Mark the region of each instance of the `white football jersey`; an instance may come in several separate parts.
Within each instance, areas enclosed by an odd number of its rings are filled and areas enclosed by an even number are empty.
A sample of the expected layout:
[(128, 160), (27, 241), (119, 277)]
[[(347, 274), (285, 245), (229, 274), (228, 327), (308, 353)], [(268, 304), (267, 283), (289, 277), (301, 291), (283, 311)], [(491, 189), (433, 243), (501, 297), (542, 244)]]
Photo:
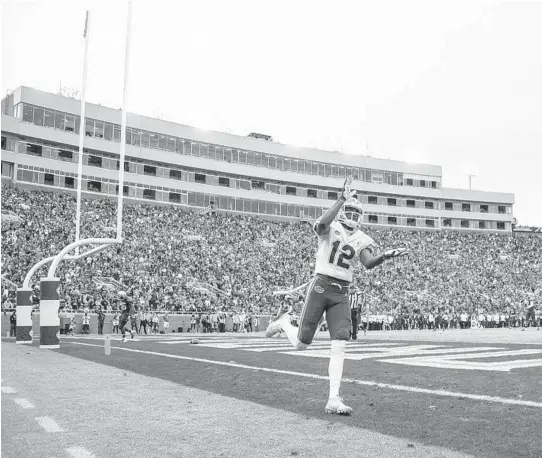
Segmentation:
[[(325, 275), (350, 282), (352, 281), (353, 272), (360, 259), (360, 254), (362, 250), (367, 248), (373, 251), (375, 244), (373, 239), (359, 230), (349, 234), (343, 226), (338, 221), (332, 221), (329, 232), (323, 236), (319, 236), (319, 242), (315, 265), (315, 273)], [(313, 228), (316, 228), (317, 221)]]

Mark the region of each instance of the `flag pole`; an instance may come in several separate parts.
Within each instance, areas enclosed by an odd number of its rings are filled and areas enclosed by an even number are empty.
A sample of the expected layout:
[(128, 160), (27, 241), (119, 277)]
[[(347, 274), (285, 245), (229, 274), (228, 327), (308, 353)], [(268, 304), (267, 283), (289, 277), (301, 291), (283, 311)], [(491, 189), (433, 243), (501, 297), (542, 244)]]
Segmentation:
[(121, 140), (120, 147), (119, 170), (118, 208), (117, 211), (117, 240), (122, 240), (122, 218), (123, 198), (124, 166), (126, 143), (126, 109), (128, 94), (129, 59), (130, 47), (131, 24), (132, 8), (132, 1), (128, 1), (128, 13), (126, 31), (125, 58), (124, 78), (123, 99), (121, 113)]
[[(76, 230), (75, 241), (80, 241), (80, 236), (81, 203), (82, 175), (84, 140), (86, 130), (85, 113), (86, 102), (85, 98), (86, 94), (87, 68), (87, 63), (89, 40), (89, 23), (90, 15), (88, 9), (86, 13), (84, 34), (85, 44), (83, 67), (83, 74), (81, 96), (81, 108), (79, 134), (79, 147), (77, 185), (77, 199), (76, 222)], [(79, 255), (79, 246), (76, 249), (76, 255)]]

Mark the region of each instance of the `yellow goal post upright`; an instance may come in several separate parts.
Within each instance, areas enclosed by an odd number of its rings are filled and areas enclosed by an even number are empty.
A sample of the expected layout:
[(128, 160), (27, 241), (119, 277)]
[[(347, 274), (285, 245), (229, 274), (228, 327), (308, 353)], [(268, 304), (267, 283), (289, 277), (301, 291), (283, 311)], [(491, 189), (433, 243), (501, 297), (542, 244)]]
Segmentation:
[[(128, 76), (132, 4), (131, 0), (128, 3), (128, 14), (126, 32), (124, 83), (121, 117), (121, 139), (120, 144), (118, 201), (117, 218), (117, 231), (116, 238), (92, 238), (80, 240), (81, 195), (83, 147), (85, 132), (85, 99), (87, 68), (87, 60), (90, 25), (90, 13), (86, 12), (84, 37), (85, 41), (81, 103), (81, 117), (79, 137), (78, 180), (76, 222), (76, 236), (75, 241), (64, 248), (57, 255), (49, 257), (40, 261), (29, 270), (24, 281), (22, 288), (17, 289), (17, 320), (16, 343), (32, 343), (32, 321), (31, 317), (32, 305), (30, 283), (33, 275), (42, 267), (50, 263), (47, 277), (40, 279), (40, 348), (54, 349), (60, 347), (60, 320), (58, 314), (60, 303), (60, 278), (55, 276), (56, 270), (62, 260), (77, 261), (103, 250), (113, 245), (122, 243), (122, 217), (125, 147), (126, 133), (126, 107), (128, 91)], [(99, 245), (80, 255), (79, 246)], [(68, 254), (75, 249), (75, 255)]]

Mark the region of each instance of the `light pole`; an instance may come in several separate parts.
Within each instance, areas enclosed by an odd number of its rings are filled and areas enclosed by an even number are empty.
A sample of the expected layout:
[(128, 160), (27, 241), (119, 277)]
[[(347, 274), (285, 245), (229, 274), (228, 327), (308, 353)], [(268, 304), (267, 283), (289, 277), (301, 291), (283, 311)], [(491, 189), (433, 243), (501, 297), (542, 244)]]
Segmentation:
[(469, 177), (469, 190), (472, 190), (472, 177), (473, 177), (477, 176), (474, 174), (470, 174), (468, 175)]

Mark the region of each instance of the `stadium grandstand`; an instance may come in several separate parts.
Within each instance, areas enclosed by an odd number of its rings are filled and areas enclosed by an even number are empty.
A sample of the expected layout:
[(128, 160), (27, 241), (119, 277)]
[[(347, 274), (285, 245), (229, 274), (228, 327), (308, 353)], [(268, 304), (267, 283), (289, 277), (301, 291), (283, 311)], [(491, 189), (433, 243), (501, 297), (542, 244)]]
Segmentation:
[[(410, 248), (410, 272), (392, 264), (380, 277), (367, 274), (355, 280), (356, 286), (367, 292), (366, 301), (371, 302), (371, 315), (367, 317), (372, 329), (382, 329), (385, 321), (399, 328), (418, 326), (428, 328), (430, 316), (449, 315), (457, 327), (461, 313), (468, 313), (470, 323), (480, 322), (479, 314), (503, 316), (507, 326), (524, 325), (521, 320), (511, 325), (511, 316), (524, 317), (523, 308), (533, 288), (539, 286), (541, 233), (518, 225), (512, 214), (513, 194), (442, 188), (442, 174), (439, 166), (414, 164), (281, 145), (268, 135), (253, 133), (246, 137), (206, 131), (128, 113), (124, 195), (128, 202), (124, 214), (123, 238), (128, 242), (114, 253), (104, 253), (75, 266), (60, 265), (62, 299), (68, 310), (96, 309), (104, 302), (110, 312), (118, 307), (115, 291), (126, 288), (140, 308), (199, 314), (228, 313), (229, 329), (233, 328), (233, 315), (273, 315), (282, 300), (272, 295), (273, 288), (301, 285), (311, 278), (316, 247), (307, 221), (318, 217), (335, 202), (347, 175), (354, 177), (354, 185), (365, 208), (364, 231), (378, 241), (379, 249), (402, 245)], [(2, 303), (5, 310), (15, 301), (13, 284), (21, 284), (31, 266), (73, 240), (79, 132), (79, 100), (21, 87), (2, 100), (2, 236), (4, 297)], [(82, 230), (85, 237), (100, 237), (115, 231), (115, 196), (118, 190), (119, 111), (88, 103), (84, 154)], [(208, 214), (220, 216), (216, 224)]]
[[(210, 131), (127, 113), (125, 178), (123, 192), (128, 202), (141, 201), (201, 208), (217, 207), (222, 211), (247, 213), (273, 220), (316, 219), (336, 201), (346, 176), (351, 176), (365, 209), (364, 222), (365, 226), (411, 228), (428, 230), (449, 229), (463, 231), (512, 232), (514, 194), (442, 187), (442, 170), (441, 166), (409, 163), (358, 155), (351, 155), (281, 144), (268, 135), (252, 133), (246, 137)], [(78, 144), (80, 128), (80, 100), (20, 86), (2, 100), (2, 181), (26, 188), (75, 191), (77, 184)], [(118, 192), (118, 177), (121, 110), (87, 103), (82, 189), (86, 196), (115, 196)]]

